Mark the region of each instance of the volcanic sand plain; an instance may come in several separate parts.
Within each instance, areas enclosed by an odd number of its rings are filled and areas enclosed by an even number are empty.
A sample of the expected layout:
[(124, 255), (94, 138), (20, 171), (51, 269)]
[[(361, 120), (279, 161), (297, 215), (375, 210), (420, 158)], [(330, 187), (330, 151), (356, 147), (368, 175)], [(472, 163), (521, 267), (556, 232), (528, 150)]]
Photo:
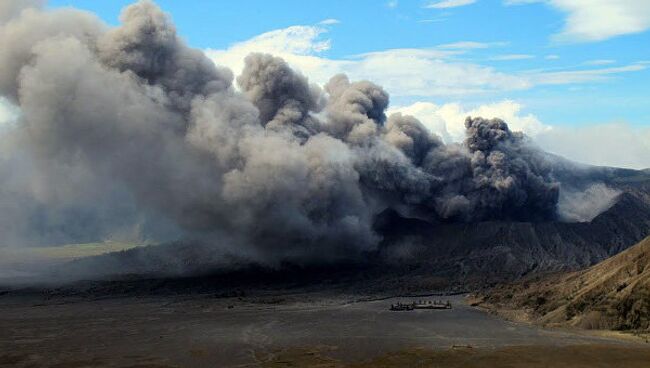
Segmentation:
[(551, 330), (506, 321), (467, 305), (463, 296), (440, 297), (453, 303), (452, 310), (392, 312), (387, 309), (392, 302), (414, 300), (409, 298), (357, 301), (350, 297), (293, 293), (279, 296), (216, 298), (204, 296), (94, 298), (19, 296), (8, 293), (0, 297), (0, 366), (5, 367), (399, 367), (514, 367), (521, 366), (540, 367), (558, 364), (569, 367), (649, 367), (650, 344), (588, 335), (566, 330)]

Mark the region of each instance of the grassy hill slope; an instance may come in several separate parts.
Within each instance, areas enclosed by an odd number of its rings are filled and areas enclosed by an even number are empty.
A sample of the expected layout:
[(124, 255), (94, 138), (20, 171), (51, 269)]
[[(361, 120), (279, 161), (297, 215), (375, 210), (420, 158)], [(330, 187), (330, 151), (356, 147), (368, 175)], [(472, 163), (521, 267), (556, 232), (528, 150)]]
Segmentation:
[(530, 320), (547, 325), (572, 326), (589, 329), (642, 330), (650, 330), (650, 237), (623, 252), (582, 271), (538, 277), (535, 279), (497, 287), (483, 296), (483, 300), (479, 303), (497, 309), (514, 308), (524, 310)]

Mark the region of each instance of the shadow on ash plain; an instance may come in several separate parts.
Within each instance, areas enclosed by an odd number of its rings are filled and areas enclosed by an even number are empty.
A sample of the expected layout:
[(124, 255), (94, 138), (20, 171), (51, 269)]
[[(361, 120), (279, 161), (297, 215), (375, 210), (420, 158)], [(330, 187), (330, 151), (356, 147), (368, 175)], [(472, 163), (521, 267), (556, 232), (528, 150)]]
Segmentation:
[(398, 299), (348, 303), (337, 297), (294, 296), (291, 302), (268, 300), (263, 303), (234, 299), (189, 298), (185, 299), (127, 298), (73, 301), (64, 298), (46, 301), (33, 297), (0, 296), (0, 366), (25, 367), (31, 366), (92, 367), (133, 366), (145, 367), (182, 366), (201, 367), (258, 366), (259, 357), (279, 350), (318, 347), (326, 350), (329, 358), (345, 361), (361, 361), (389, 352), (415, 348), (448, 349), (454, 345), (467, 345), (477, 348), (495, 348), (524, 345), (543, 345), (624, 344), (618, 341), (557, 330), (547, 330), (502, 320), (466, 305), (462, 296), (449, 297), (454, 306), (452, 310), (429, 311), (391, 312), (386, 308)]

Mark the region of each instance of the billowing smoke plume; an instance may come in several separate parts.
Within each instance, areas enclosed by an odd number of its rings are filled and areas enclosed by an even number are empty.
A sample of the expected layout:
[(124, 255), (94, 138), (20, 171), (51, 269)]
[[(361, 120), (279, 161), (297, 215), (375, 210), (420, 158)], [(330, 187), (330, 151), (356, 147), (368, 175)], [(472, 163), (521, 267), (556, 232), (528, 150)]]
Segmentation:
[(558, 203), (558, 212), (561, 219), (565, 221), (576, 222), (588, 222), (604, 211), (610, 208), (614, 204), (617, 197), (621, 194), (620, 190), (613, 189), (602, 183), (595, 183), (583, 190), (578, 190), (571, 188), (567, 188), (563, 189)]
[(387, 208), (433, 221), (540, 220), (555, 218), (559, 191), (548, 162), (521, 134), (511, 132), (503, 121), (467, 118), (467, 140), (461, 145), (446, 145), (413, 117), (399, 114), (385, 116), (390, 96), (380, 87), (368, 81), (351, 81), (344, 75), (336, 75), (321, 89), (276, 56), (249, 54), (235, 89), (232, 72), (214, 65), (198, 50), (189, 48), (178, 36), (169, 18), (150, 1), (141, 1), (123, 10), (120, 27), (110, 28), (88, 13), (71, 10), (48, 11), (32, 7), (33, 2), (7, 1), (0, 8), (0, 94), (21, 108), (18, 124), (2, 138), (3, 151), (11, 152), (0, 161), (3, 182), (0, 226), (9, 229), (14, 222), (30, 224), (14, 239), (6, 238), (2, 241), (19, 241), (19, 235), (40, 234), (44, 237), (60, 231), (60, 242), (77, 232), (89, 236), (105, 236), (113, 231), (129, 233), (129, 224), (138, 223), (138, 229), (163, 238), (177, 236), (194, 237), (258, 259), (332, 259), (372, 249), (380, 239), (372, 230), (374, 217)]

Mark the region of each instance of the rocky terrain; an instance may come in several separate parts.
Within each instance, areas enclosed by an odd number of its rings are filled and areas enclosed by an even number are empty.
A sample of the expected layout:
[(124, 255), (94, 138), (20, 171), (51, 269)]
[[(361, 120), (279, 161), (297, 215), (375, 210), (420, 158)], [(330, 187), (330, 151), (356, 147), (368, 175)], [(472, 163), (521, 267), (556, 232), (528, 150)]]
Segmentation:
[(590, 329), (612, 329), (619, 330), (650, 331), (650, 237), (625, 251), (596, 265), (581, 271), (540, 276), (533, 279), (497, 287), (485, 294), (478, 303), (496, 311), (518, 309), (524, 312), (518, 316), (544, 325), (569, 326)]

